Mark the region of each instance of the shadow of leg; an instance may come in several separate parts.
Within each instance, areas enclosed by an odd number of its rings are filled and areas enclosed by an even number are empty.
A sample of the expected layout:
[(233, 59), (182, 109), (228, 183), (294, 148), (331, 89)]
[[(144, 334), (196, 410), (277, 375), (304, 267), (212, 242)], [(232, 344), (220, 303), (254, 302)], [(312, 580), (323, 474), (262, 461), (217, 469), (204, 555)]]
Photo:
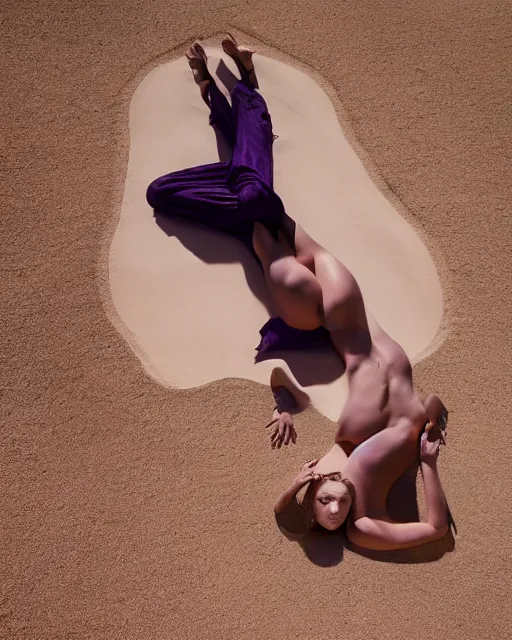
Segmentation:
[[(271, 316), (272, 308), (266, 285), (261, 270), (253, 257), (243, 243), (227, 234), (210, 228), (197, 223), (168, 216), (156, 210), (154, 216), (157, 226), (170, 237), (176, 237), (181, 243), (186, 248), (202, 261), (208, 264), (221, 264), (238, 263), (242, 265), (247, 283), (254, 296), (261, 301)], [(255, 344), (258, 339), (255, 335)]]
[(232, 92), (236, 84), (239, 80), (239, 78), (233, 74), (222, 59), (221, 60), (218, 65), (215, 73), (230, 93)]

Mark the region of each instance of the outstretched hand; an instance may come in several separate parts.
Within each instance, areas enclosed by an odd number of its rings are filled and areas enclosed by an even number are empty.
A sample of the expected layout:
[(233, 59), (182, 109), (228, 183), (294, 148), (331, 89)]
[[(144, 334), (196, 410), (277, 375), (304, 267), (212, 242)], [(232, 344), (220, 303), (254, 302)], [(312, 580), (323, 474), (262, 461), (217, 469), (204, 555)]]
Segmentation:
[(271, 422), (267, 424), (265, 428), (273, 427), (270, 432), (271, 447), (280, 449), (283, 444), (287, 445), (291, 442), (295, 444), (297, 436), (294, 426), (293, 417), (287, 412), (280, 413), (276, 408)]

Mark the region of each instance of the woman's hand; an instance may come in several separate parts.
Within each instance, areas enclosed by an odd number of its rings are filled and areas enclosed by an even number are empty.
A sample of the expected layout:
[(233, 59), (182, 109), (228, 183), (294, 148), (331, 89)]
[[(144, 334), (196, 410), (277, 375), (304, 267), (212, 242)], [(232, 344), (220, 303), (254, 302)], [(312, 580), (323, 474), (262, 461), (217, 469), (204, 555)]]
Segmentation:
[(432, 395), (426, 399), (424, 405), (427, 413), (428, 421), (426, 432), (435, 427), (439, 427), (442, 432), (446, 430), (448, 415), (448, 411), (443, 403), (438, 396)]
[(280, 495), (274, 507), (275, 514), (279, 514), (285, 511), (288, 507), (296, 498), (297, 492), (306, 484), (311, 480), (320, 477), (312, 472), (319, 459), (316, 459), (304, 464), (299, 473), (288, 488)]
[(314, 459), (304, 464), (299, 473), (294, 480), (293, 484), (299, 489), (312, 480), (316, 480), (320, 478), (319, 475), (314, 473), (314, 468), (318, 462), (318, 459)]
[(444, 436), (441, 430), (437, 427), (432, 428), (422, 434), (420, 442), (420, 461), (427, 463), (435, 463), (438, 457), (441, 444), (445, 444)]
[(281, 448), (282, 444), (287, 445), (291, 442), (295, 444), (297, 436), (294, 426), (293, 417), (287, 412), (280, 413), (277, 409), (274, 412), (273, 420), (264, 428), (273, 427), (270, 434), (271, 446), (273, 448)]

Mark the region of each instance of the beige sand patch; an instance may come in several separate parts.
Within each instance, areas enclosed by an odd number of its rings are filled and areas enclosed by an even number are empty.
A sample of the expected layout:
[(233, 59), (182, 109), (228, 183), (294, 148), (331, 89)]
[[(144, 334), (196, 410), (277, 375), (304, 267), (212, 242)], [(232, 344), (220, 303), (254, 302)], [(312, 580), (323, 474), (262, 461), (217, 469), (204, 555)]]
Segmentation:
[[(264, 303), (264, 287), (259, 270), (244, 246), (229, 236), (173, 220), (163, 230), (156, 223), (145, 197), (146, 186), (155, 178), (168, 172), (219, 160), (216, 139), (208, 121), (208, 110), (201, 100), (184, 57), (152, 70), (135, 90), (130, 109), (130, 155), (119, 225), (110, 249), (110, 283), (113, 304), (118, 315), (116, 325), (152, 376), (165, 386), (189, 388), (227, 377), (241, 377), (268, 384), (271, 369), (278, 364), (289, 372), (289, 366), (280, 359), (254, 364), (254, 349), (259, 340), (258, 330), (269, 319)], [(328, 96), (310, 76), (284, 63), (257, 54), (255, 58), (261, 90), (268, 104), (278, 138), (274, 146), (275, 188), (284, 201), (287, 212), (315, 238), (352, 270), (362, 289), (366, 304), (383, 328), (404, 347), (412, 361), (422, 357), (435, 337), (442, 315), (442, 292), (435, 266), (423, 242), (377, 188), (344, 135)], [(292, 370), (318, 410), (333, 420), (337, 418), (344, 402), (345, 388), (335, 354), (304, 353), (291, 355)], [(222, 51), (208, 48), (211, 72), (218, 67)], [(316, 369), (325, 376), (319, 383), (308, 375)], [(222, 54), (225, 64), (234, 71), (234, 64)]]

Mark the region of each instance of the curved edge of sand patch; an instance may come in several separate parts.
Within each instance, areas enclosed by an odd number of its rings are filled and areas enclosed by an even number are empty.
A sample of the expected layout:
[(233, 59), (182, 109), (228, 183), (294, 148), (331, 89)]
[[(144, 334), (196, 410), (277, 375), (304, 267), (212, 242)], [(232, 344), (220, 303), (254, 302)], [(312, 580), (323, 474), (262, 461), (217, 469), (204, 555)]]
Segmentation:
[[(130, 155), (118, 227), (110, 248), (109, 279), (114, 313), (109, 314), (150, 375), (166, 386), (195, 387), (220, 378), (241, 377), (268, 384), (271, 369), (279, 363), (311, 397), (313, 406), (332, 419), (338, 418), (346, 389), (334, 356), (317, 353), (287, 354), (286, 362), (280, 359), (252, 364), (259, 328), (268, 318), (264, 303), (250, 291), (248, 280), (258, 289), (258, 271), (241, 244), (225, 235), (173, 221), (170, 236), (157, 226), (145, 198), (146, 185), (159, 174), (218, 159), (215, 138), (207, 120), (207, 107), (201, 103), (185, 60), (181, 58), (152, 70), (135, 90), (130, 107)], [(414, 362), (431, 350), (442, 318), (442, 293), (435, 266), (423, 242), (376, 186), (340, 128), (332, 102), (315, 80), (301, 71), (270, 58), (257, 55), (258, 77), (279, 137), (275, 146), (275, 185), (289, 212), (316, 238), (352, 269), (362, 288), (368, 307), (387, 331), (402, 344)], [(222, 57), (219, 50), (208, 49), (213, 71)], [(324, 374), (316, 380), (303, 374), (315, 370)], [(217, 247), (206, 257), (200, 246)], [(225, 64), (234, 71), (232, 61), (224, 59)]]

